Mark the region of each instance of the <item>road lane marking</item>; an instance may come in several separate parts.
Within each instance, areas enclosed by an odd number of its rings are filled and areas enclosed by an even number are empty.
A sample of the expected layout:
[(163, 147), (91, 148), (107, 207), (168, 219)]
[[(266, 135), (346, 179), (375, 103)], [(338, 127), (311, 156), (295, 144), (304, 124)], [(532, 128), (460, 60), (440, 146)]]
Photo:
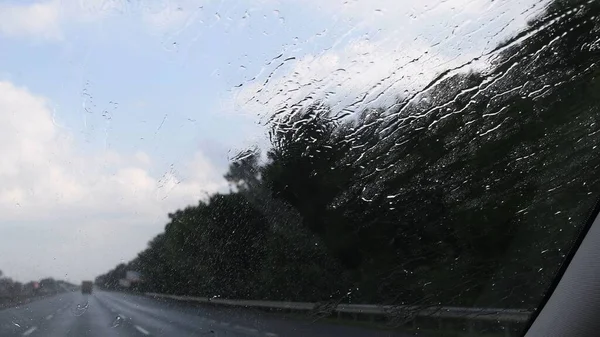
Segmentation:
[(268, 332), (267, 333), (266, 331), (265, 336), (270, 337), (278, 337), (278, 335), (274, 333)]
[(141, 327), (137, 325), (134, 325), (135, 329), (142, 333), (142, 334), (146, 335), (150, 335), (150, 333), (148, 331)]
[(24, 332), (23, 332), (22, 336), (27, 336), (31, 334), (32, 333), (37, 330), (37, 327), (34, 326), (32, 327)]
[(51, 314), (45, 317), (47, 318), (44, 319), (49, 320), (53, 318), (53, 315)]

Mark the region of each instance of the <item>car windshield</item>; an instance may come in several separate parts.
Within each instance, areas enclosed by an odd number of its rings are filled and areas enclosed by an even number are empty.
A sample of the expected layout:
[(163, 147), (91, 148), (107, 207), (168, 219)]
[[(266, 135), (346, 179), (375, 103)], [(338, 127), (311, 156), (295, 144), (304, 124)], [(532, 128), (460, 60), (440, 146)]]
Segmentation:
[(3, 0), (0, 9), (0, 336), (412, 336), (520, 336), (547, 297), (594, 213), (600, 189), (600, 21), (599, 1), (555, 0), (239, 0)]

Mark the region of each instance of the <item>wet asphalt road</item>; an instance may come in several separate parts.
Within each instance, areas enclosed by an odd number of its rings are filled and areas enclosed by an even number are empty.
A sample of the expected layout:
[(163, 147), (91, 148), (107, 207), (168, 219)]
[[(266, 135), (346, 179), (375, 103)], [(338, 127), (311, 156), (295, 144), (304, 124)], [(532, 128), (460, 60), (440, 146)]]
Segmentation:
[(355, 337), (378, 336), (409, 336), (402, 333), (370, 329), (359, 327), (291, 319), (278, 315), (259, 312), (246, 309), (236, 309), (176, 303), (136, 295), (107, 292), (95, 290), (92, 295), (84, 295), (79, 292), (65, 293), (42, 299), (17, 307), (0, 310), (0, 336), (42, 336), (46, 337), (63, 336), (81, 337), (85, 336), (100, 337), (123, 336), (132, 337), (163, 336), (258, 337), (309, 337), (342, 336)]

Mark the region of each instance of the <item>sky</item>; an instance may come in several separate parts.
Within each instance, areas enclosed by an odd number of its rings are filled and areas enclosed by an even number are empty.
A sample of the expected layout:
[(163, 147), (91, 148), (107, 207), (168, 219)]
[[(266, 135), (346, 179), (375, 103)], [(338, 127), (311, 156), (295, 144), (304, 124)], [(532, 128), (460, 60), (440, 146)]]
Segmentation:
[[(167, 223), (167, 214), (229, 188), (223, 177), (232, 158), (248, 147), (268, 147), (267, 130), (277, 120), (277, 111), (293, 105), (307, 105), (320, 99), (333, 106), (334, 113), (349, 114), (371, 106), (389, 106), (395, 99), (416, 91), (440, 72), (455, 67), (462, 71), (489, 66), (485, 55), (499, 43), (514, 35), (545, 8), (545, 1), (437, 0), (412, 1), (408, 0), (241, 0), (237, 2), (205, 0), (0, 0), (0, 271), (19, 282), (49, 277), (77, 282), (94, 277), (136, 256)], [(476, 64), (467, 61), (480, 57)]]

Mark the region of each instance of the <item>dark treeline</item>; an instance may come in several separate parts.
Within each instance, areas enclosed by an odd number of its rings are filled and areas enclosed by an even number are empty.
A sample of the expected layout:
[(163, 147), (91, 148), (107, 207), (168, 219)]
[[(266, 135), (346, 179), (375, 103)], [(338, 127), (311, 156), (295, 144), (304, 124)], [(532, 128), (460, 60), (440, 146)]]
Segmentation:
[(600, 156), (596, 147), (600, 142), (600, 67), (600, 6), (597, 2), (555, 1), (521, 33), (478, 58), (492, 61), (485, 70), (473, 70), (471, 62), (440, 74), (420, 91), (401, 96), (393, 107), (358, 110), (352, 118), (333, 113), (326, 103), (318, 103), (306, 108), (284, 107), (271, 122), (271, 145), (265, 160), (250, 151), (231, 164), (225, 176), (232, 186), (232, 193), (212, 195), (208, 200), (169, 214), (169, 224), (136, 258), (95, 279), (100, 286), (115, 289), (127, 270), (139, 270), (143, 275), (142, 291), (228, 298), (306, 301), (335, 301), (394, 304), (485, 306), (535, 308), (596, 202), (599, 185)]
[(28, 300), (38, 296), (50, 295), (75, 289), (75, 285), (61, 280), (56, 280), (53, 278), (44, 278), (38, 281), (31, 281), (24, 283), (16, 281), (9, 277), (3, 275), (2, 271), (0, 271), (0, 308), (8, 306), (20, 304)]

